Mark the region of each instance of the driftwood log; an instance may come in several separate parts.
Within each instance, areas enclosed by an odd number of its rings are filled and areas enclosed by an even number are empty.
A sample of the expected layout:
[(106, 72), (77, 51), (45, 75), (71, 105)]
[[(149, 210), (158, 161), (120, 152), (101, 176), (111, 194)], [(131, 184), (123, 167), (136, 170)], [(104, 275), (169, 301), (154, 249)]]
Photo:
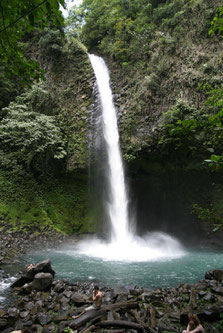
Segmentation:
[(106, 320), (108, 321), (103, 321), (98, 323), (97, 326), (104, 328), (111, 327), (117, 327), (129, 329), (133, 329), (138, 331), (140, 332), (144, 332), (144, 327), (139, 324), (136, 323), (123, 320), (112, 320), (114, 321)]
[(95, 318), (99, 316), (100, 317), (106, 313), (107, 311), (116, 310), (122, 310), (126, 311), (130, 309), (134, 309), (138, 307), (138, 306), (137, 302), (133, 301), (127, 301), (125, 302), (121, 302), (109, 305), (102, 306), (100, 310), (89, 310), (87, 311), (79, 317), (73, 320), (70, 325), (71, 328), (76, 328), (81, 326), (91, 321)]

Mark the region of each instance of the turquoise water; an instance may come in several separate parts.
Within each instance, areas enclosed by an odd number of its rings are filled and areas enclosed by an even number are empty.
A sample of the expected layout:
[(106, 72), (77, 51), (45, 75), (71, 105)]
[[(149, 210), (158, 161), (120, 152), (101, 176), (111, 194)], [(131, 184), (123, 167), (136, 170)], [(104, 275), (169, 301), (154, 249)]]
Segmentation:
[(209, 250), (194, 250), (188, 251), (182, 258), (144, 262), (132, 262), (110, 261), (78, 254), (68, 248), (61, 250), (50, 250), (43, 252), (36, 252), (23, 258), (24, 264), (39, 262), (50, 257), (52, 266), (56, 273), (55, 279), (65, 279), (74, 282), (85, 282), (90, 281), (104, 284), (108, 286), (127, 285), (135, 285), (148, 288), (163, 287), (173, 287), (181, 283), (195, 283), (204, 278), (205, 273), (209, 270), (217, 268), (223, 269), (223, 253)]
[[(148, 288), (165, 287), (174, 287), (182, 283), (196, 283), (203, 279), (207, 271), (213, 269), (218, 268), (223, 269), (223, 252), (218, 252), (208, 249), (187, 250), (185, 255), (175, 259), (166, 259), (140, 262), (110, 261), (79, 254), (69, 247), (58, 250), (51, 250), (35, 252), (25, 256), (21, 260), (19, 264), (4, 266), (4, 272), (0, 270), (0, 309), (11, 302), (13, 296), (10, 286), (15, 279), (18, 278), (18, 272), (26, 265), (30, 263), (37, 263), (50, 257), (52, 266), (56, 273), (55, 279), (64, 279), (73, 282), (90, 282), (104, 285), (112, 287), (119, 286), (135, 286)], [(3, 277), (7, 272), (8, 278)]]

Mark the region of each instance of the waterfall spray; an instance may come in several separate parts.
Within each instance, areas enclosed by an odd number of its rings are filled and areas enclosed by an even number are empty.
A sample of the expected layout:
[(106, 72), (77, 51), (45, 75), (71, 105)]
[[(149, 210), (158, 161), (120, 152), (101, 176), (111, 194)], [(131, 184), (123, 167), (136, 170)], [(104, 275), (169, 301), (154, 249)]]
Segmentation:
[(110, 84), (109, 71), (103, 59), (94, 55), (89, 55), (90, 60), (95, 74), (100, 100), (103, 123), (103, 135), (105, 143), (108, 160), (108, 179), (109, 201), (106, 208), (110, 220), (112, 232), (112, 237), (110, 243), (105, 243), (98, 239), (92, 239), (78, 243), (78, 251), (79, 253), (111, 260), (145, 261), (166, 258), (175, 258), (184, 254), (184, 250), (176, 239), (166, 234), (158, 232), (149, 233), (143, 238), (138, 237), (131, 232), (129, 224), (128, 213), (128, 201), (125, 182), (123, 165), (121, 155), (119, 143), (119, 137), (116, 110), (113, 102), (113, 98)]

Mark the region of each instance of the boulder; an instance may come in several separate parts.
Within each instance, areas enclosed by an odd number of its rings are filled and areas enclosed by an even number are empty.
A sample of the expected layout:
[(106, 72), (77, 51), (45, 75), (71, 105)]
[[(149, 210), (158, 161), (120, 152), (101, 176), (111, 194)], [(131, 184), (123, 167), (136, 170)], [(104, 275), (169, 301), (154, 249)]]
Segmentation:
[(25, 277), (26, 276), (23, 276), (21, 277), (13, 283), (10, 287), (12, 288), (21, 287), (28, 283), (32, 282), (33, 279)]
[(17, 287), (21, 287), (28, 283), (32, 282), (37, 274), (41, 272), (46, 273), (50, 273), (52, 276), (53, 277), (55, 276), (55, 272), (52, 268), (50, 259), (47, 259), (35, 265), (32, 264), (28, 266), (22, 276), (10, 286), (13, 288)]
[(75, 303), (75, 304), (80, 306), (85, 304), (89, 299), (89, 297), (83, 294), (79, 293), (74, 293), (71, 297), (72, 302)]
[(49, 273), (45, 273), (41, 272), (42, 273), (37, 273), (34, 278), (32, 285), (32, 288), (36, 290), (41, 291), (46, 289), (51, 286), (53, 280), (53, 276)]
[(220, 282), (223, 281), (223, 270), (219, 269), (213, 269), (215, 270), (211, 270), (207, 272), (206, 271), (205, 278), (205, 279), (210, 280), (216, 280)]
[(51, 264), (51, 263), (50, 259), (47, 259), (39, 263), (34, 266), (37, 273), (38, 272), (50, 273), (53, 277), (53, 279), (55, 275), (55, 271), (52, 269)]
[(38, 324), (43, 325), (43, 326), (48, 324), (50, 321), (50, 315), (48, 314), (46, 314), (42, 312), (40, 312), (36, 317), (35, 323), (36, 322)]

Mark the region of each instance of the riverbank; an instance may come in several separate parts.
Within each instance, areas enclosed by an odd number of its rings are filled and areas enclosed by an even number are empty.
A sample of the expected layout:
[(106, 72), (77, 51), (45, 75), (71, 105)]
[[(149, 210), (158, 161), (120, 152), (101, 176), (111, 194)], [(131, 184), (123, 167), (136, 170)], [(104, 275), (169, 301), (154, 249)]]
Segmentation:
[[(151, 289), (134, 286), (127, 286), (111, 288), (102, 284), (98, 284), (104, 294), (102, 306), (100, 310), (89, 311), (77, 319), (71, 317), (78, 314), (91, 303), (91, 296), (94, 285), (93, 283), (72, 283), (62, 280), (52, 280), (47, 288), (43, 290), (35, 284), (35, 289), (33, 283), (12, 289), (14, 299), (12, 303), (0, 311), (0, 330), (4, 333), (9, 333), (14, 330), (24, 328), (35, 329), (39, 332), (95, 332), (130, 332), (181, 332), (187, 325), (189, 312), (197, 313), (206, 333), (222, 332), (223, 322), (221, 316), (223, 309), (223, 270), (213, 270), (206, 273), (204, 279), (196, 284), (181, 284), (173, 288), (161, 288)], [(45, 276), (48, 282), (49, 276)], [(34, 266), (43, 267), (39, 264)]]
[(37, 228), (37, 226), (24, 226), (23, 228), (20, 226), (14, 229), (9, 229), (8, 222), (4, 220), (0, 220), (0, 229), (1, 233), (0, 246), (0, 268), (4, 268), (4, 265), (12, 264), (18, 262), (18, 258), (25, 254), (34, 250), (44, 250), (50, 248), (56, 248), (66, 242), (71, 241), (75, 242), (78, 238), (78, 236), (74, 234), (73, 235), (69, 235), (61, 233), (49, 226), (47, 226), (43, 229)]

